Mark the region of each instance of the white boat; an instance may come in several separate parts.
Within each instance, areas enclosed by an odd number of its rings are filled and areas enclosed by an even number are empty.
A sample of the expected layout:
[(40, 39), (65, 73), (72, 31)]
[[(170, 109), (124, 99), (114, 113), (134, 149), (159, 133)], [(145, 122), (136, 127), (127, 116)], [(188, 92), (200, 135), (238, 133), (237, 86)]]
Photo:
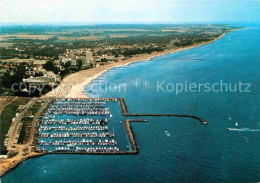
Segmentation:
[(235, 126), (238, 126), (238, 123), (236, 121)]

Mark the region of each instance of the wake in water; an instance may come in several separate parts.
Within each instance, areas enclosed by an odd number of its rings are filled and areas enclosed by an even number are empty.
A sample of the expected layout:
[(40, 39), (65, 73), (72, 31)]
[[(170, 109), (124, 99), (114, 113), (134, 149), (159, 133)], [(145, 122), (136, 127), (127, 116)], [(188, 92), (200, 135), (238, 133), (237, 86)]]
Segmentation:
[(248, 144), (249, 141), (247, 137), (246, 136), (241, 134), (242, 133), (237, 133), (244, 138), (247, 142)]
[(233, 131), (240, 131), (253, 132), (260, 132), (260, 129), (256, 129), (242, 128), (227, 128), (228, 130)]

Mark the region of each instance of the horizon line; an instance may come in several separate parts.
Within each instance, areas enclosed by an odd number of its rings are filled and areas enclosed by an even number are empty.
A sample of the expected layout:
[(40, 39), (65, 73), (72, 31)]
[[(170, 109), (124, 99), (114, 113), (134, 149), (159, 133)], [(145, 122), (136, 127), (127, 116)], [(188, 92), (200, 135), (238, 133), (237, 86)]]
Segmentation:
[(81, 22), (75, 23), (67, 23), (63, 22), (49, 23), (40, 22), (24, 23), (18, 23), (12, 22), (8, 23), (4, 22), (0, 22), (0, 26), (12, 26), (10, 25), (17, 26), (34, 26), (32, 25), (45, 26), (49, 25), (54, 26), (86, 26), (105, 25), (186, 25), (184, 24), (189, 25), (187, 24), (193, 25), (204, 24), (202, 25), (209, 24), (215, 25), (218, 24), (227, 25), (227, 24), (231, 25), (234, 24), (238, 25), (249, 24), (260, 24), (260, 22), (249, 21), (241, 22), (228, 22), (222, 21), (224, 22), (217, 21), (214, 21), (210, 22), (101, 22), (85, 23)]

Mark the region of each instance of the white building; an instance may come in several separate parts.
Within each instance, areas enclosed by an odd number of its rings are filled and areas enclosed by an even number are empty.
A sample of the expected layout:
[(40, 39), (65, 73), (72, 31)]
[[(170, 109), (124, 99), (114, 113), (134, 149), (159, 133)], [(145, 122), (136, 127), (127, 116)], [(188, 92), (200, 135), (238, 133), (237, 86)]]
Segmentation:
[(82, 67), (85, 67), (91, 65), (89, 64), (93, 64), (93, 62), (92, 53), (90, 51), (86, 51), (82, 53), (82, 56), (77, 56), (76, 59), (81, 60), (82, 60)]

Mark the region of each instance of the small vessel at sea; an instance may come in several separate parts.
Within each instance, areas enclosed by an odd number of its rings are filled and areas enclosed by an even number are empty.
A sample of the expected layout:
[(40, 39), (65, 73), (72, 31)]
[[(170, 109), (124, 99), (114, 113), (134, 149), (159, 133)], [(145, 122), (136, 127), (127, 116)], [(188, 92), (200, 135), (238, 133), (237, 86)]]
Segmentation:
[(253, 130), (248, 128), (227, 128), (227, 130), (234, 131), (255, 131), (257, 130)]
[(238, 123), (236, 121), (235, 126), (238, 126)]
[(171, 135), (169, 131), (165, 131), (165, 133), (168, 137), (169, 136)]
[(227, 130), (237, 130), (234, 128), (227, 128)]

